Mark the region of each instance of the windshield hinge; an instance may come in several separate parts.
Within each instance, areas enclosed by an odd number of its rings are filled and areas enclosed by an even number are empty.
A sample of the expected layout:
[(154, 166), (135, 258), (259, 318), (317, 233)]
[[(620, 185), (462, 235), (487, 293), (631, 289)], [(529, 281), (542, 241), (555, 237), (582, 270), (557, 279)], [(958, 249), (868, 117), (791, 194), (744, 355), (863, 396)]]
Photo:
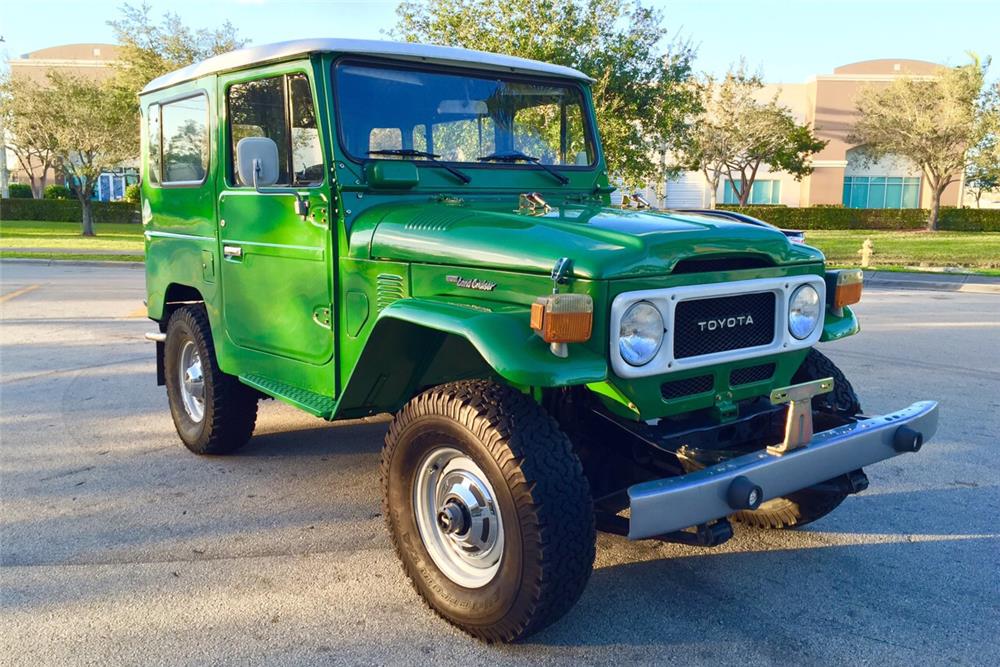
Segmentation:
[(521, 193), (519, 199), (518, 213), (540, 215), (550, 212), (551, 208), (543, 198), (541, 194), (537, 192)]

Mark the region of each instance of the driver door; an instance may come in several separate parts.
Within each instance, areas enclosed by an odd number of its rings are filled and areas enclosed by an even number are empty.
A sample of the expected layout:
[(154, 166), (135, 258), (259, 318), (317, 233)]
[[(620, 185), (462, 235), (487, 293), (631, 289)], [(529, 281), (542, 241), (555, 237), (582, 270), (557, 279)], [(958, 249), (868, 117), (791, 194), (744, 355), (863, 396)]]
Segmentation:
[[(266, 361), (278, 357), (319, 366), (332, 360), (335, 342), (331, 325), (332, 297), (332, 239), (327, 216), (328, 189), (315, 98), (306, 68), (289, 71), (287, 64), (280, 73), (254, 74), (254, 78), (220, 77), (220, 92), (228, 108), (223, 139), (228, 155), (219, 190), (219, 229), (225, 332), (238, 347), (274, 356), (257, 360)], [(241, 182), (234, 164), (236, 145), (241, 138), (253, 136), (269, 137), (279, 146), (279, 177), (275, 187), (292, 188), (308, 201), (308, 213), (304, 217), (295, 212), (296, 197), (289, 193), (258, 193), (251, 184)], [(255, 371), (298, 386), (305, 384), (293, 364), (270, 363)]]

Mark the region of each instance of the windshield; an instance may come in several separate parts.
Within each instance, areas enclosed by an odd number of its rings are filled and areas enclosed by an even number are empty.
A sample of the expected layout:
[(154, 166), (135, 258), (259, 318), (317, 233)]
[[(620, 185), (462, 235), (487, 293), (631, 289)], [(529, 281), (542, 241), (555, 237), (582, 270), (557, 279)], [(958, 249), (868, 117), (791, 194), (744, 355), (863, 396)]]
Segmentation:
[(591, 166), (595, 160), (595, 153), (584, 109), (583, 95), (578, 87), (571, 84), (536, 82), (485, 75), (454, 74), (356, 63), (340, 63), (335, 70), (340, 127), (347, 152), (357, 159), (393, 157), (420, 161), (434, 158), (446, 162), (496, 165), (495, 156), (529, 156), (544, 165), (565, 166)]

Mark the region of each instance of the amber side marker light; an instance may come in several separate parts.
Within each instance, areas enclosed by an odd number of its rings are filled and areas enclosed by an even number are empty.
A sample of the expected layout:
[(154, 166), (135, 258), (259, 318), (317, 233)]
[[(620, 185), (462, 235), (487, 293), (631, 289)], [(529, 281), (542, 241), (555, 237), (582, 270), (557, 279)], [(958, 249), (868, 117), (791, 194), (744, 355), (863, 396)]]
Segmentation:
[(593, 300), (589, 295), (573, 294), (553, 294), (537, 298), (531, 307), (530, 327), (546, 342), (550, 343), (553, 354), (562, 357), (568, 356), (565, 343), (582, 342), (587, 341), (591, 337), (593, 317)]
[(832, 295), (830, 302), (831, 307), (835, 312), (839, 312), (845, 306), (857, 303), (861, 300), (863, 288), (863, 272), (858, 268), (828, 272), (826, 276), (828, 294)]

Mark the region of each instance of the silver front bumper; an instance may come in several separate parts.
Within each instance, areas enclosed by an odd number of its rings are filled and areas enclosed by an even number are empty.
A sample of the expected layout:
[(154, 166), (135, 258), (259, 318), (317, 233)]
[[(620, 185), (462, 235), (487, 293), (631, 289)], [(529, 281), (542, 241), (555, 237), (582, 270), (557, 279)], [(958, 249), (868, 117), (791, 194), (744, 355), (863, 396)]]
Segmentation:
[(745, 477), (762, 490), (764, 500), (775, 498), (837, 477), (871, 464), (899, 455), (908, 450), (899, 448), (898, 430), (903, 426), (920, 434), (925, 442), (937, 432), (938, 406), (935, 401), (922, 401), (895, 412), (815, 434), (807, 446), (779, 456), (760, 450), (686, 475), (641, 483), (629, 487), (630, 515), (628, 538), (633, 539), (650, 538), (725, 517), (735, 511), (726, 498), (735, 478)]

